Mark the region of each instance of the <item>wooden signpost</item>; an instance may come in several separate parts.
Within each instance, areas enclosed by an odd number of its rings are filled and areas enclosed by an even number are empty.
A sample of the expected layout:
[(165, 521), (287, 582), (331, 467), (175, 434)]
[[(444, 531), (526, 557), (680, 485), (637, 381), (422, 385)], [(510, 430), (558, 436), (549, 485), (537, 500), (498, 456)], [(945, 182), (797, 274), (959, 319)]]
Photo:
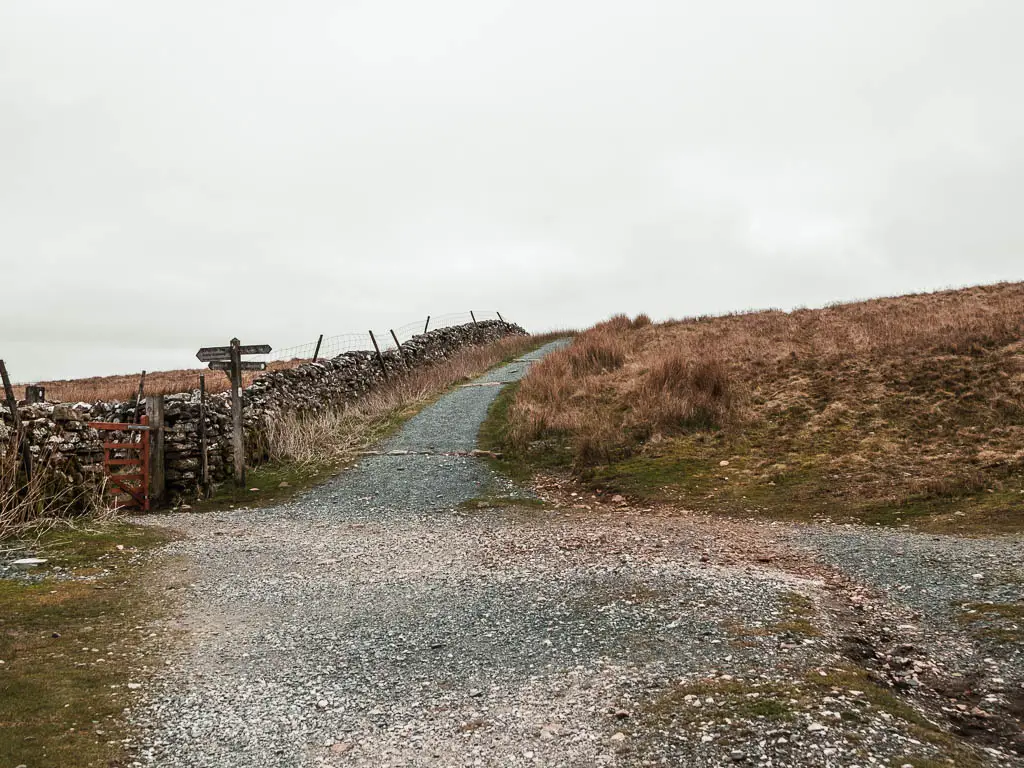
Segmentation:
[(234, 479), (237, 487), (243, 488), (245, 483), (244, 436), (243, 432), (241, 391), (242, 387), (242, 370), (261, 371), (266, 369), (266, 364), (261, 362), (241, 361), (241, 355), (268, 354), (273, 349), (268, 345), (242, 345), (237, 338), (231, 340), (228, 347), (213, 347), (201, 348), (196, 356), (199, 361), (208, 363), (211, 370), (221, 370), (228, 373), (231, 381), (232, 427), (232, 439), (234, 458)]

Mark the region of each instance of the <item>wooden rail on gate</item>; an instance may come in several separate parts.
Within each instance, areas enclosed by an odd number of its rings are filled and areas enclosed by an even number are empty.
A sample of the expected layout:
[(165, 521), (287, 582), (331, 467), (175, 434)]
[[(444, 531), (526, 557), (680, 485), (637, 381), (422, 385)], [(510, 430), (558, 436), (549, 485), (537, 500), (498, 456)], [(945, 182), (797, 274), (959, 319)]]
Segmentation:
[[(149, 480), (150, 476), (150, 445), (148, 417), (143, 415), (139, 424), (108, 422), (88, 422), (89, 427), (100, 431), (138, 433), (139, 439), (116, 442), (104, 440), (104, 470), (109, 483), (106, 492), (116, 496), (129, 496), (141, 511), (149, 511), (150, 507)], [(137, 471), (119, 472), (120, 468), (137, 468)]]

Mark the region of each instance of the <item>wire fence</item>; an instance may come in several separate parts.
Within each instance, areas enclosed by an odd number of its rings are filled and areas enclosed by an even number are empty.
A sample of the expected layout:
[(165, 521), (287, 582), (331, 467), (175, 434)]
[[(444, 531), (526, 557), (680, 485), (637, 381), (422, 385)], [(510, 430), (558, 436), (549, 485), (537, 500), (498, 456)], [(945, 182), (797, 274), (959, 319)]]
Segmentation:
[[(258, 356), (251, 358), (268, 362), (301, 359), (312, 359), (315, 353), (319, 359), (329, 359), (346, 352), (373, 350), (373, 342), (368, 331), (350, 332), (323, 337), (317, 354), (317, 338), (307, 343), (276, 349), (270, 355)], [(392, 329), (400, 344), (415, 336), (431, 330), (472, 323), (474, 319), (478, 322), (486, 320), (497, 320), (501, 318), (497, 311), (470, 311), (433, 316), (381, 331), (373, 328), (373, 334), (381, 351), (397, 348), (391, 333)]]

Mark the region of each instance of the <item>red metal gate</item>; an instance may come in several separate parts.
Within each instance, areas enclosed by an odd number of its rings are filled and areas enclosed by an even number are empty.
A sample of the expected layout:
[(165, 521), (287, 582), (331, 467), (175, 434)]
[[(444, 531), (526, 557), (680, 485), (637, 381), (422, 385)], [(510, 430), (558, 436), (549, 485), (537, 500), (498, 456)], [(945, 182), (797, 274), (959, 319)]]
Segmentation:
[(109, 441), (104, 438), (104, 468), (108, 483), (105, 491), (116, 497), (125, 497), (142, 511), (149, 511), (150, 505), (149, 493), (150, 433), (147, 416), (142, 416), (139, 424), (130, 424), (110, 422), (89, 422), (88, 427), (105, 432), (115, 432), (128, 433), (127, 438), (122, 438), (118, 441)]

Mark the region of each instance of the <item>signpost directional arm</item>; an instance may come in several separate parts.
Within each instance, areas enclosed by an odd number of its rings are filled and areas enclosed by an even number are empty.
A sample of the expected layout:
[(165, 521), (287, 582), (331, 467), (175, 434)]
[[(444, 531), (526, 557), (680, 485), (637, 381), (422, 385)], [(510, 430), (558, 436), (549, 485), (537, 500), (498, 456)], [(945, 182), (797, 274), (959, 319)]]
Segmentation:
[[(240, 361), (240, 371), (262, 371), (266, 370), (266, 363), (253, 361)], [(212, 361), (207, 366), (212, 370), (231, 372), (231, 361)]]
[[(232, 352), (232, 347), (227, 346), (223, 347), (208, 347), (202, 348), (197, 352), (196, 356), (201, 362), (222, 361), (230, 361)], [(238, 355), (269, 354), (272, 350), (271, 345), (238, 345)]]
[(219, 361), (229, 361), (231, 354), (231, 347), (205, 347), (199, 349), (196, 355), (197, 359), (202, 362)]

